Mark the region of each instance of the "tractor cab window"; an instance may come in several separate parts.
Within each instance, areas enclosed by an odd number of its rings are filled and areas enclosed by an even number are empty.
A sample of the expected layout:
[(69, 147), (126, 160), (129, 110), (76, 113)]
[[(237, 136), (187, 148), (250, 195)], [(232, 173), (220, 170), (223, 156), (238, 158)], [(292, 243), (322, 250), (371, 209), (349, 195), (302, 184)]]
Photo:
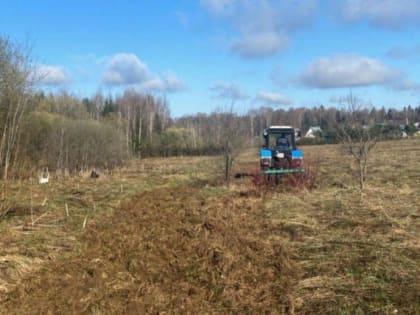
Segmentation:
[(273, 149), (276, 149), (282, 151), (288, 151), (292, 150), (292, 136), (291, 134), (287, 134), (281, 133), (283, 134), (274, 134), (270, 135), (269, 140), (269, 147)]

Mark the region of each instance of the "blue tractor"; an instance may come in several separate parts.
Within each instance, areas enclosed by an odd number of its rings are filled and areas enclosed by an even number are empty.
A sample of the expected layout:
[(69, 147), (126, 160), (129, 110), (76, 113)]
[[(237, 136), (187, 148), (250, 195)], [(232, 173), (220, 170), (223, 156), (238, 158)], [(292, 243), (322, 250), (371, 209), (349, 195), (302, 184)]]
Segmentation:
[(303, 152), (296, 147), (296, 142), (299, 137), (299, 131), (289, 126), (271, 126), (264, 130), (264, 144), (260, 152), (260, 164), (261, 172), (266, 175), (267, 180), (271, 181), (273, 178), (278, 183), (280, 177), (284, 174), (304, 174), (303, 159)]

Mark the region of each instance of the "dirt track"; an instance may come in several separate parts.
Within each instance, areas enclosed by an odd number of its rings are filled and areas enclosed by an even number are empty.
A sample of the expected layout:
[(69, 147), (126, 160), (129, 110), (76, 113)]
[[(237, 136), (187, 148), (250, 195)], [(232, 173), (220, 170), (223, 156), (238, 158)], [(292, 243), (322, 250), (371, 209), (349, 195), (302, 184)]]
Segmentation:
[(264, 217), (259, 199), (243, 194), (234, 198), (229, 193), (221, 197), (210, 197), (202, 195), (199, 188), (162, 189), (141, 193), (115, 210), (112, 215), (102, 217), (88, 225), (85, 232), (81, 237), (82, 248), (66, 257), (46, 264), (41, 270), (27, 277), (15, 291), (11, 292), (2, 306), (4, 314), (59, 314), (186, 313), (254, 313), (273, 312), (284, 313), (290, 311), (289, 296), (295, 285), (298, 273), (280, 239), (271, 234), (270, 222)]

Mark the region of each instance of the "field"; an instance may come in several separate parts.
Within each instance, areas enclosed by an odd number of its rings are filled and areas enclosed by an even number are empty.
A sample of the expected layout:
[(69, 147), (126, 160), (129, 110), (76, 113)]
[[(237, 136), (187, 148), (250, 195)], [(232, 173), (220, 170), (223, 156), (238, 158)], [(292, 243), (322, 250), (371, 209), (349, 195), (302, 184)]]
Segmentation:
[[(221, 181), (223, 176), (222, 161), (217, 157), (156, 158), (133, 161), (123, 169), (93, 179), (86, 177), (52, 180), (49, 184), (39, 185), (36, 180), (0, 182), (0, 313), (5, 314), (227, 314), (420, 314), (420, 143), (419, 139), (380, 142), (372, 154), (369, 165), (367, 188), (361, 192), (358, 188), (351, 161), (334, 145), (303, 147), (306, 157), (314, 163), (316, 175), (315, 187), (309, 190), (287, 185), (263, 188), (250, 177), (234, 179), (227, 188)], [(234, 172), (252, 172), (258, 167), (256, 150), (247, 150), (236, 160)]]

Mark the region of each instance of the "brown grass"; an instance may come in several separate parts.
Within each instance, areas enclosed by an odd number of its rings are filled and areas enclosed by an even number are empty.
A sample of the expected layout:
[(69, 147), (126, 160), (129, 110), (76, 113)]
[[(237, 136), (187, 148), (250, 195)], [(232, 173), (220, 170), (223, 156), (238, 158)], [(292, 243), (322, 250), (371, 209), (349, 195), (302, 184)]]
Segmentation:
[[(297, 189), (284, 184), (261, 193), (251, 177), (242, 177), (233, 181), (228, 189), (217, 179), (222, 177), (222, 169), (217, 158), (193, 158), (151, 159), (135, 162), (119, 172), (97, 179), (68, 179), (64, 181), (54, 181), (48, 186), (30, 185), (29, 181), (0, 183), (0, 246), (0, 314), (72, 313), (98, 314), (141, 313), (212, 313), (367, 314), (420, 314), (419, 278), (420, 184), (419, 140), (379, 143), (369, 165), (367, 188), (361, 192), (353, 175), (353, 165), (349, 158), (341, 155), (336, 145), (303, 147), (307, 161), (320, 157), (312, 189)], [(240, 159), (235, 171), (240, 172), (256, 166), (257, 153), (248, 150)], [(70, 215), (66, 216), (65, 203)]]
[(90, 224), (82, 238), (83, 248), (67, 259), (54, 262), (42, 269), (36, 277), (22, 282), (18, 289), (9, 295), (4, 307), (12, 313), (18, 301), (22, 304), (19, 312), (28, 313), (107, 313), (116, 314), (145, 312), (150, 313), (163, 313), (169, 310), (176, 313), (216, 313), (225, 312), (244, 313), (285, 312), (290, 308), (289, 297), (293, 291), (298, 277), (298, 269), (291, 260), (289, 250), (282, 245), (282, 241), (271, 233), (270, 222), (266, 220), (258, 200), (251, 204), (249, 198), (233, 198), (230, 193), (218, 198), (197, 198), (200, 189), (181, 187), (170, 189), (160, 189), (142, 193), (125, 203), (110, 217), (104, 217)]
[(352, 176), (351, 161), (341, 155), (335, 146), (313, 147), (303, 148), (307, 154), (316, 154), (322, 157), (320, 165), (317, 188), (311, 191), (293, 195), (284, 191), (276, 195), (265, 203), (267, 213), (278, 226), (277, 231), (281, 236), (289, 238), (288, 247), (295, 249), (297, 254), (295, 260), (304, 271), (294, 296), (297, 312), (303, 314), (418, 314), (420, 310), (419, 252), (420, 248), (419, 234), (420, 196), (420, 171), (417, 155), (420, 142), (409, 140), (407, 141), (379, 143), (377, 149), (372, 156), (367, 187), (362, 193), (357, 187), (357, 180)]

